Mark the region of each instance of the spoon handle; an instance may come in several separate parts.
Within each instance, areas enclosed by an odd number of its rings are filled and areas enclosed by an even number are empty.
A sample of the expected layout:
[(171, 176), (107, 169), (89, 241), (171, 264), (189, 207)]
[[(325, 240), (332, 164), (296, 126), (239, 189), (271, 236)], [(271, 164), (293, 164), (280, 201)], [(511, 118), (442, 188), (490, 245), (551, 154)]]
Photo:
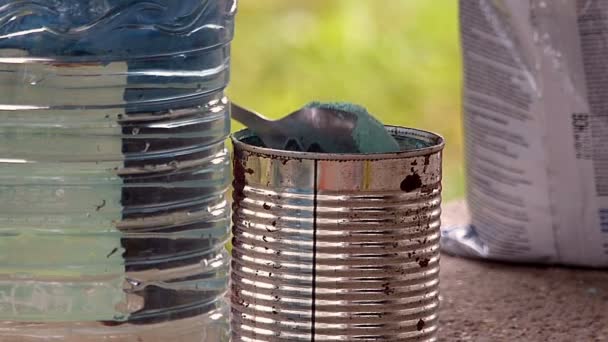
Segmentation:
[(271, 121), (267, 119), (261, 115), (238, 105), (231, 101), (231, 117), (238, 121), (255, 132), (264, 132), (268, 130), (271, 125)]

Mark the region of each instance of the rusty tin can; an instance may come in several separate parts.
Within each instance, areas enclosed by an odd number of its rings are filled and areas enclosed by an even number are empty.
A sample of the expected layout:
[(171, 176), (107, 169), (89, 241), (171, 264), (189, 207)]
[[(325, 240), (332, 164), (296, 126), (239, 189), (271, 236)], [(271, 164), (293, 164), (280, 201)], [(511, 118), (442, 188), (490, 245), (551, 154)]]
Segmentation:
[(232, 284), (231, 288), (233, 341), (435, 341), (438, 327), (439, 289), (439, 242), (443, 139), (435, 134), (407, 128), (386, 127), (403, 146), (418, 146), (398, 153), (365, 155), (332, 154), (280, 151), (259, 147), (255, 137), (247, 130), (234, 134), (234, 188)]

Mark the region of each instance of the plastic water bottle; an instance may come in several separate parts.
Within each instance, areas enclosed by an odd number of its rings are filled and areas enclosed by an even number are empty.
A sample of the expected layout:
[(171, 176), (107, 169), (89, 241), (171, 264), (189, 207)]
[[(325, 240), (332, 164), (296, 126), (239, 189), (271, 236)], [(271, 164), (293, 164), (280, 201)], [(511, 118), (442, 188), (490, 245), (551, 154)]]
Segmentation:
[(223, 92), (229, 78), (229, 44), (232, 39), (237, 0), (50, 0), (40, 1), (0, 0), (0, 342), (60, 341), (89, 342), (106, 341), (175, 342), (228, 341), (228, 308), (224, 301), (229, 264), (224, 245), (229, 235), (229, 210), (225, 195), (230, 180), (229, 157), (223, 142), (229, 132), (229, 111)]

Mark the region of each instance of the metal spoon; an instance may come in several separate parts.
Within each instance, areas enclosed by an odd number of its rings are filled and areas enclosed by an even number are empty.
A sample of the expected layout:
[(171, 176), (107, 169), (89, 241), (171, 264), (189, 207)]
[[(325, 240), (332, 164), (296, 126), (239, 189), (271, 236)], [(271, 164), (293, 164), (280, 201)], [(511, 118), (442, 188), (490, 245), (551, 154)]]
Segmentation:
[(353, 132), (357, 125), (358, 118), (355, 114), (343, 111), (320, 108), (312, 108), (306, 107), (294, 112), (279, 120), (271, 120), (253, 111), (244, 108), (231, 102), (232, 117), (246, 126), (258, 136), (266, 147), (274, 149), (307, 151), (312, 152), (355, 153), (359, 152), (359, 148), (353, 136)]

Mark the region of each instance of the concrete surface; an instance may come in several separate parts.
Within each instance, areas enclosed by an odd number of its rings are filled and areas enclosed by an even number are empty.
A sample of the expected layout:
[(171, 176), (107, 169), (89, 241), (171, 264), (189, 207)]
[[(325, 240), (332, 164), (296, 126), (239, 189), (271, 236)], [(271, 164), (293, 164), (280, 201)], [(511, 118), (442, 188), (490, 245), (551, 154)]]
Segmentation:
[[(468, 260), (444, 255), (442, 256), (441, 273), (442, 307), (441, 316), (440, 341), (562, 341), (567, 342), (590, 341), (608, 341), (608, 270), (594, 270), (567, 268), (514, 265)], [(465, 215), (462, 204), (451, 204), (445, 207), (446, 214), (443, 218), (453, 222), (455, 214), (461, 221)]]
[(442, 260), (441, 279), (442, 303), (440, 341), (563, 341), (567, 342), (588, 341), (608, 341), (608, 272), (570, 269), (529, 267), (471, 261), (443, 255)]

